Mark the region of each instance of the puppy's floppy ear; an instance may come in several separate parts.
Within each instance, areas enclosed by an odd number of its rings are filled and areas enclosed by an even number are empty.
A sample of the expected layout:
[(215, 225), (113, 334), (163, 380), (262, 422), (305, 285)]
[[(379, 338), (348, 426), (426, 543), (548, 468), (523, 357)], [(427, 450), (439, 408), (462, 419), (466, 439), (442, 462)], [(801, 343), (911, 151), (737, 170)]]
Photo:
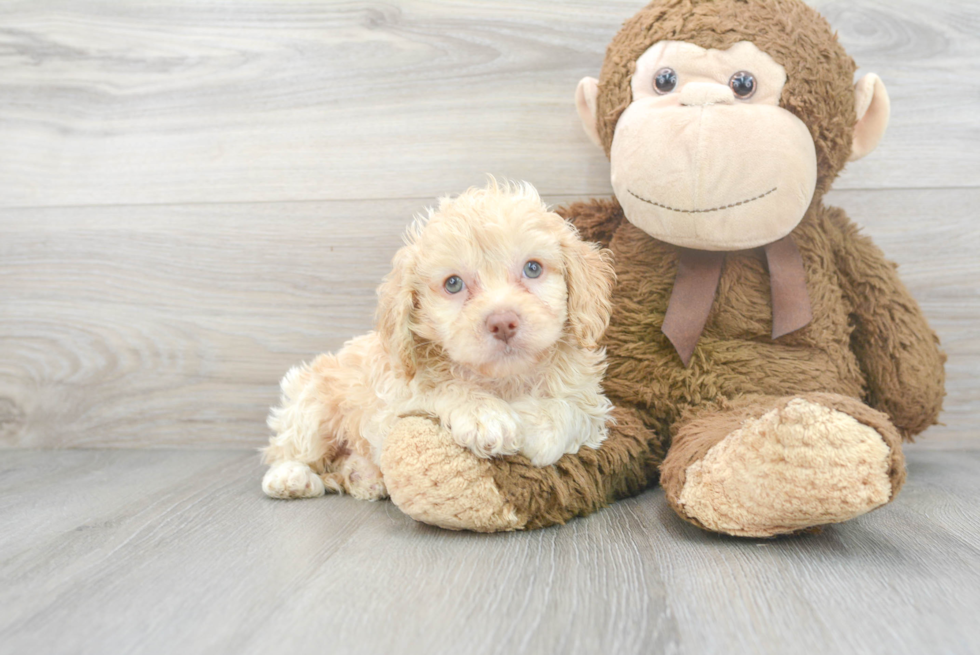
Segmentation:
[(406, 377), (412, 378), (416, 372), (415, 339), (412, 329), (413, 314), (416, 298), (412, 283), (414, 276), (414, 245), (406, 245), (397, 251), (393, 259), (393, 268), (378, 288), (377, 331), (394, 365), (401, 368)]
[(608, 326), (611, 313), (611, 292), (615, 277), (610, 250), (603, 249), (597, 244), (582, 241), (573, 226), (566, 222), (565, 233), (561, 239), (568, 296), (567, 306), (570, 331), (581, 347), (594, 348)]

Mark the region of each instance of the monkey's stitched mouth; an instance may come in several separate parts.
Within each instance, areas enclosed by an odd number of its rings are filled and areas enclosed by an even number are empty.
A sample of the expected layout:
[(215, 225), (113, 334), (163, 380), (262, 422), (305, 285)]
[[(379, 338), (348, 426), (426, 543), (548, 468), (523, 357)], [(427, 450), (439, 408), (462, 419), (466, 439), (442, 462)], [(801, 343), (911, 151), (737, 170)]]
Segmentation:
[(708, 209), (683, 209), (671, 207), (642, 197), (631, 190), (627, 191), (636, 198), (647, 203), (667, 210), (682, 213), (708, 213), (735, 207), (755, 201), (765, 197), (775, 192), (778, 188), (774, 187), (768, 191), (754, 197), (726, 205)]

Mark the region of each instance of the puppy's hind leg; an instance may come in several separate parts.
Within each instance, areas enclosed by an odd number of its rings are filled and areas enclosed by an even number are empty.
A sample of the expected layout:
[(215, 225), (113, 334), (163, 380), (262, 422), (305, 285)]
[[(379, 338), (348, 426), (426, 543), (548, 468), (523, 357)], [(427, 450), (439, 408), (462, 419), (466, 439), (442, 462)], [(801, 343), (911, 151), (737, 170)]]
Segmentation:
[(337, 463), (335, 470), (322, 476), (327, 487), (332, 490), (342, 493), (349, 493), (352, 497), (362, 500), (380, 500), (388, 497), (387, 491), (380, 468), (369, 458), (354, 451)]
[(268, 425), (276, 434), (263, 451), (263, 461), (271, 466), (263, 478), (262, 487), (265, 494), (276, 499), (320, 497), (328, 490), (321, 476), (345, 450), (335, 439), (335, 429), (340, 420), (339, 409), (340, 397), (328, 405), (324, 401), (340, 395), (334, 387), (329, 375), (322, 374), (335, 368), (336, 358), (330, 355), (322, 355), (311, 364), (294, 367), (284, 377), (281, 383), (282, 395), (280, 407), (274, 408), (269, 416)]

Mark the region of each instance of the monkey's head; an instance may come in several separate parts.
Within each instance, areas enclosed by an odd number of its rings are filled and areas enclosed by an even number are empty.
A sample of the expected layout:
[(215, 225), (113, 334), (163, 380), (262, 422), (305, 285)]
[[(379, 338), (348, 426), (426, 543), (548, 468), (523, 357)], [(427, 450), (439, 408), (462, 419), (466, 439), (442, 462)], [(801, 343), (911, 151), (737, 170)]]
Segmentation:
[(855, 66), (822, 16), (799, 0), (655, 0), (626, 23), (609, 46), (599, 79), (585, 78), (579, 84), (575, 102), (587, 133), (610, 157), (613, 189), (629, 221), (655, 238), (680, 246), (705, 250), (735, 250), (760, 246), (780, 239), (795, 228), (813, 202), (818, 202), (847, 161), (861, 158), (875, 148), (887, 125), (890, 104), (883, 83), (871, 73), (853, 85)]

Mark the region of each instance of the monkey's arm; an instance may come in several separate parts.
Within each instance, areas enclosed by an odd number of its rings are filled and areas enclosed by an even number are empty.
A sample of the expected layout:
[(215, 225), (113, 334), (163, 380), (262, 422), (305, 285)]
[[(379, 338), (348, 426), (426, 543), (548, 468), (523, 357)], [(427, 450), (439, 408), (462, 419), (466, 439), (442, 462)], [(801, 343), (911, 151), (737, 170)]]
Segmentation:
[(854, 324), (851, 345), (859, 360), (867, 380), (867, 404), (889, 415), (904, 437), (908, 439), (936, 423), (944, 394), (944, 363), (947, 357), (939, 348), (939, 340), (928, 324), (919, 306), (897, 275), (895, 264), (889, 262), (867, 236), (862, 235), (841, 209), (828, 209), (828, 217), (837, 227), (835, 248), (844, 292), (850, 302)]
[(565, 522), (575, 517), (588, 515), (619, 499), (635, 495), (657, 480), (659, 465), (665, 456), (633, 409), (614, 409), (608, 436), (598, 449), (583, 447), (575, 454), (566, 454), (553, 465), (538, 468), (522, 455), (488, 459), (478, 458), (473, 452), (454, 443), (447, 431), (426, 418), (406, 417), (397, 423), (385, 442), (380, 459), (385, 482), (392, 501), (406, 514), (418, 521), (450, 529), (489, 532), (534, 529)]
[(608, 247), (614, 233), (625, 219), (623, 212), (618, 202), (614, 199), (592, 199), (588, 201), (572, 203), (555, 209), (556, 213), (568, 220), (577, 228), (582, 239), (600, 243), (602, 247)]

